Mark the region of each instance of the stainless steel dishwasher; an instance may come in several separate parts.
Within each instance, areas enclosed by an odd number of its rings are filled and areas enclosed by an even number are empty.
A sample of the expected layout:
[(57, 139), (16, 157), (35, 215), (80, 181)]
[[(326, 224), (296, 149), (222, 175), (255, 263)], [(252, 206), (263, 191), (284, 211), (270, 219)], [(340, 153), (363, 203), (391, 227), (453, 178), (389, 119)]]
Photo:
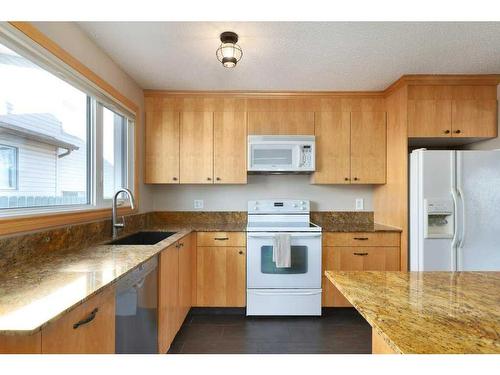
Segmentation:
[(158, 295), (157, 291), (158, 275), (157, 271), (158, 261), (157, 257), (155, 256), (133, 270), (118, 281), (116, 289), (115, 338), (115, 353), (134, 354), (158, 353), (157, 336), (157, 325)]

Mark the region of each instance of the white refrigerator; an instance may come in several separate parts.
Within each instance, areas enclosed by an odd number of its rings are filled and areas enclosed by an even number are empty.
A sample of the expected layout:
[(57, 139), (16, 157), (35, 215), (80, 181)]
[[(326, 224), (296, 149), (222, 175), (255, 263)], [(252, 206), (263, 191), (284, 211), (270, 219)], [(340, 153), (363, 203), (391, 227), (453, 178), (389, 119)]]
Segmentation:
[(410, 153), (410, 271), (500, 271), (500, 150), (492, 151), (439, 151), (420, 149)]

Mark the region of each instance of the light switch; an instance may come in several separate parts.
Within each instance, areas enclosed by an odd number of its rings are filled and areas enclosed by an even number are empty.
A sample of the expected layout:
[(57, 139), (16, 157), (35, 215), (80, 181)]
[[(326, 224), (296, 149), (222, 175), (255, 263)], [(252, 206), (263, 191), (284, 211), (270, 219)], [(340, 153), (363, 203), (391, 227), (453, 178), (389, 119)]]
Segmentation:
[(356, 198), (355, 203), (355, 209), (358, 210), (363, 210), (364, 208), (364, 199), (362, 198)]
[(202, 200), (194, 200), (194, 209), (203, 209), (204, 207), (204, 201)]

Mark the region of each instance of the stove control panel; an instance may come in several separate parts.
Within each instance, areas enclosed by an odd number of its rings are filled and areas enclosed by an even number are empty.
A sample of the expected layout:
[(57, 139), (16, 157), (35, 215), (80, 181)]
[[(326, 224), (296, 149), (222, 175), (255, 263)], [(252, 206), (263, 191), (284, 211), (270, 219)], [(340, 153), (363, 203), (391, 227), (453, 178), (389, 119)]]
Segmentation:
[(248, 213), (272, 213), (270, 214), (279, 213), (309, 213), (310, 209), (310, 200), (301, 200), (279, 199), (275, 200), (253, 200), (248, 202)]

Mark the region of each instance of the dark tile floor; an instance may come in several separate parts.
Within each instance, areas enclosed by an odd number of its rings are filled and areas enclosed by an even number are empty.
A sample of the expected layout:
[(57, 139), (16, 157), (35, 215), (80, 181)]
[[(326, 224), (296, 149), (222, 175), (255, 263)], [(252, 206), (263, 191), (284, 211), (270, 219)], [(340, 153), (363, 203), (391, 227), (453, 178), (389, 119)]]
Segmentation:
[(324, 312), (322, 317), (247, 317), (243, 314), (207, 313), (190, 313), (184, 323), (171, 346), (169, 353), (176, 354), (278, 354), (282, 353), (297, 354), (362, 354), (371, 352), (371, 329), (369, 325), (354, 309), (347, 308), (329, 309)]

